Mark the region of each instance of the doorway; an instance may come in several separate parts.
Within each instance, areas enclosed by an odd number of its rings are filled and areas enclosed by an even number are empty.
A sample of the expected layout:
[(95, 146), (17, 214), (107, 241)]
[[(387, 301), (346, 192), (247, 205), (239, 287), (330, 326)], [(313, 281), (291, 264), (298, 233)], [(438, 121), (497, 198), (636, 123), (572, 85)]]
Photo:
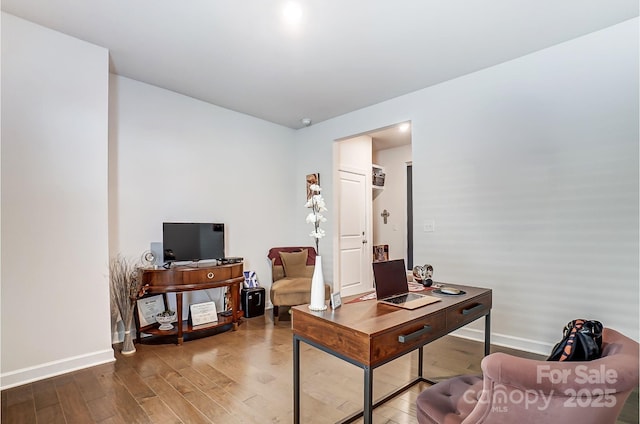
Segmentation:
[[(343, 139), (337, 141), (333, 167), (336, 171), (336, 198), (339, 203), (338, 210), (336, 250), (338, 254), (334, 266), (335, 282), (343, 297), (373, 290), (372, 263), (376, 257), (374, 253), (386, 249), (385, 259), (404, 259), (409, 270), (413, 265), (412, 225), (411, 179), (411, 129), (409, 121)], [(355, 175), (364, 176), (364, 183), (358, 185), (344, 178)], [(365, 204), (356, 206), (352, 203), (361, 201)], [(356, 229), (356, 220), (361, 227)]]

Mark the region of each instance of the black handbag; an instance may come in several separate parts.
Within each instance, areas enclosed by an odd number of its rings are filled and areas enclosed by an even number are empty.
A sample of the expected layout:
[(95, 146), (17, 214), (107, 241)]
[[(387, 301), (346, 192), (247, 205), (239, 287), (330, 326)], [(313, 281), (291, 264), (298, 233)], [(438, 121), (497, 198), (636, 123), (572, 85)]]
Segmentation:
[(588, 361), (599, 358), (601, 355), (603, 326), (601, 322), (593, 320), (576, 319), (568, 323), (563, 330), (563, 339), (558, 343), (554, 347), (551, 354), (546, 361)]

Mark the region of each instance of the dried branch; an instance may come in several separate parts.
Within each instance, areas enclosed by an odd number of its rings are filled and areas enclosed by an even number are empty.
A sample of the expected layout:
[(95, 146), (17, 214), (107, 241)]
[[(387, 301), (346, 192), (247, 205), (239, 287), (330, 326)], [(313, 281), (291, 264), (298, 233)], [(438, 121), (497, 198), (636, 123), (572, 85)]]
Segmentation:
[(111, 312), (112, 319), (117, 319), (118, 314), (123, 321), (125, 333), (125, 344), (129, 345), (125, 351), (135, 351), (132, 341), (128, 340), (126, 336), (130, 334), (135, 303), (139, 296), (142, 288), (140, 272), (138, 270), (138, 265), (120, 255), (111, 259), (109, 268), (110, 272), (110, 290)]

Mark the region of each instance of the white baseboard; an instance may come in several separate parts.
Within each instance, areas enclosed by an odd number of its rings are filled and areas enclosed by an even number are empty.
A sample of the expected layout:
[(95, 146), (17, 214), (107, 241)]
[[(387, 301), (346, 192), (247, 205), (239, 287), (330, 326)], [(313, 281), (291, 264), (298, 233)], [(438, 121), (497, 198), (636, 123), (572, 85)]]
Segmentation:
[(82, 369), (115, 361), (114, 353), (112, 349), (108, 349), (103, 351), (95, 352), (79, 356), (64, 359), (5, 373), (0, 374), (0, 390), (2, 390), (21, 385)]
[[(491, 333), (491, 344), (547, 356), (551, 353), (552, 346), (554, 345), (544, 342), (501, 334), (495, 333)], [(450, 334), (451, 335), (467, 339), (484, 342), (484, 331), (470, 328), (461, 328)]]

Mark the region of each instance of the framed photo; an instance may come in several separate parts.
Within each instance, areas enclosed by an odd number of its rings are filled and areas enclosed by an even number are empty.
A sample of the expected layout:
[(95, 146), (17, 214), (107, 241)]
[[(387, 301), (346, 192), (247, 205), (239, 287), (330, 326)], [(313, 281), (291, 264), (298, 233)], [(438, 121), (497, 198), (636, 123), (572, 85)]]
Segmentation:
[(373, 248), (373, 262), (388, 261), (389, 259), (389, 247), (386, 243), (385, 245), (374, 245)]
[(312, 194), (310, 188), (311, 185), (316, 184), (320, 184), (319, 178), (319, 173), (315, 173), (313, 174), (308, 174), (306, 177), (306, 199), (308, 200), (310, 199)]
[(204, 324), (212, 323), (218, 321), (218, 317), (215, 302), (211, 301), (195, 304), (191, 304), (189, 314), (190, 312), (190, 319), (192, 323), (192, 326), (196, 326)]
[(137, 300), (137, 309), (140, 327), (151, 325), (157, 322), (156, 315), (166, 310), (166, 306), (162, 295), (154, 295), (152, 296), (144, 297)]
[(330, 303), (332, 309), (336, 309), (340, 307), (342, 303), (341, 300), (340, 292), (336, 292), (331, 294)]

